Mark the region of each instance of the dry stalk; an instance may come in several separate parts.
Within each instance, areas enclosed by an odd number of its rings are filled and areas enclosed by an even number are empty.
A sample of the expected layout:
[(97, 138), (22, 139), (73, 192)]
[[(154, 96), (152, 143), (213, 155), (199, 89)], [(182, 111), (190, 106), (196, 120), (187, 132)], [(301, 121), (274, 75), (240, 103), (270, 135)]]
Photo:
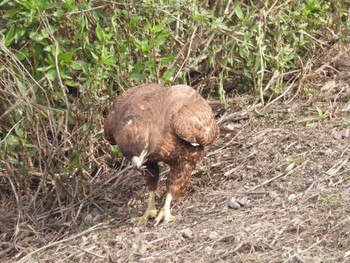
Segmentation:
[(304, 162), (299, 165), (288, 172), (286, 173), (282, 173), (273, 177), (274, 178), (269, 179), (264, 182), (249, 189), (249, 191), (253, 191), (272, 182), (282, 177), (284, 177), (288, 176), (298, 169), (306, 165), (306, 163), (310, 160), (305, 160)]
[(31, 252), (24, 257), (19, 260), (18, 263), (24, 263), (28, 260), (34, 255), (42, 251), (53, 247), (63, 243), (68, 242), (77, 238), (83, 236), (92, 232), (99, 231), (99, 230), (108, 229), (112, 227), (113, 226), (103, 226), (102, 227), (103, 223), (100, 223), (78, 234), (72, 236), (68, 238), (60, 240), (60, 241), (53, 242), (39, 248)]

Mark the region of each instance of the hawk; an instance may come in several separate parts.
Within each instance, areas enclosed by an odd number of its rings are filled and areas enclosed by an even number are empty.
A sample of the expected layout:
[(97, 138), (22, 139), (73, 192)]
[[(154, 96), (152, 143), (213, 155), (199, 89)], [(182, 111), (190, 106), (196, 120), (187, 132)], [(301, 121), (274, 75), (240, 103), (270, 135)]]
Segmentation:
[[(168, 88), (157, 84), (147, 84), (132, 88), (117, 97), (115, 103), (106, 118), (104, 126), (104, 134), (109, 143), (118, 147), (126, 158), (131, 161), (136, 169), (140, 170), (145, 178), (150, 193), (147, 208), (143, 216), (131, 219), (135, 222), (146, 223), (151, 218), (155, 218), (154, 227), (163, 221), (167, 223), (173, 221), (175, 217), (171, 215), (171, 202), (173, 198), (183, 196), (187, 191), (192, 171), (197, 163), (204, 157), (204, 147), (213, 143), (218, 135), (218, 129), (213, 112), (206, 100), (195, 91), (192, 87), (184, 85), (176, 85)], [(170, 168), (166, 183), (167, 191), (165, 202), (160, 211), (156, 209), (155, 202), (156, 192), (158, 185), (160, 171), (158, 162), (166, 163)]]

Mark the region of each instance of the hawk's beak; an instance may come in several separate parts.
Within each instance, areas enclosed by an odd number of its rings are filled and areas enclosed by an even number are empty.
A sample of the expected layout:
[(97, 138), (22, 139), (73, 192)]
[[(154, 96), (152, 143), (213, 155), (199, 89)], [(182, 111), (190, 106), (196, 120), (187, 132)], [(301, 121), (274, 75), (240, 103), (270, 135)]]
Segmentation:
[(136, 169), (140, 170), (143, 166), (143, 164), (148, 160), (146, 159), (145, 158), (148, 152), (148, 143), (147, 143), (141, 153), (140, 156), (133, 156), (131, 160), (131, 161)]

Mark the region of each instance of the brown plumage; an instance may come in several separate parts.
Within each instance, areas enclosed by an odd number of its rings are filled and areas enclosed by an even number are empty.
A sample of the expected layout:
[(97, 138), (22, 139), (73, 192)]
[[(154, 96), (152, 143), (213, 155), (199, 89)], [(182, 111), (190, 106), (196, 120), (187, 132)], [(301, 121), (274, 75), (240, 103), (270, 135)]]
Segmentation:
[(204, 157), (204, 147), (213, 143), (218, 134), (218, 128), (211, 109), (207, 102), (191, 87), (183, 85), (174, 86), (167, 88), (157, 84), (150, 84), (136, 87), (129, 90), (118, 97), (105, 122), (104, 129), (106, 139), (112, 144), (117, 145), (127, 159), (133, 162), (137, 168), (141, 170), (146, 179), (150, 193), (148, 207), (143, 217), (132, 219), (136, 221), (147, 222), (148, 218), (156, 216), (158, 211), (155, 207), (155, 192), (158, 186), (159, 174), (158, 162), (164, 162), (170, 166), (170, 171), (167, 177), (167, 197), (164, 205), (155, 220), (157, 225), (163, 220), (168, 222), (174, 219), (170, 212), (170, 204), (173, 197), (183, 196), (187, 191), (192, 171), (197, 163)]

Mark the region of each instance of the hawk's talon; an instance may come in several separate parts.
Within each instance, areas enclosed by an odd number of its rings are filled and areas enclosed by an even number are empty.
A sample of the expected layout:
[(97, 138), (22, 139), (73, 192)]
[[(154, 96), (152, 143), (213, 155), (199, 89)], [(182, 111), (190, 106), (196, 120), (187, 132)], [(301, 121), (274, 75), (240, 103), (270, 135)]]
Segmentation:
[(157, 216), (158, 209), (147, 209), (143, 215), (139, 217), (135, 217), (131, 219), (131, 222), (135, 223), (139, 223), (145, 225), (146, 225), (149, 219), (149, 218), (153, 218)]
[(173, 221), (175, 220), (175, 216), (171, 215), (170, 211), (165, 211), (163, 208), (158, 214), (155, 220), (154, 226), (156, 227), (157, 226), (163, 221), (164, 223), (168, 223)]

